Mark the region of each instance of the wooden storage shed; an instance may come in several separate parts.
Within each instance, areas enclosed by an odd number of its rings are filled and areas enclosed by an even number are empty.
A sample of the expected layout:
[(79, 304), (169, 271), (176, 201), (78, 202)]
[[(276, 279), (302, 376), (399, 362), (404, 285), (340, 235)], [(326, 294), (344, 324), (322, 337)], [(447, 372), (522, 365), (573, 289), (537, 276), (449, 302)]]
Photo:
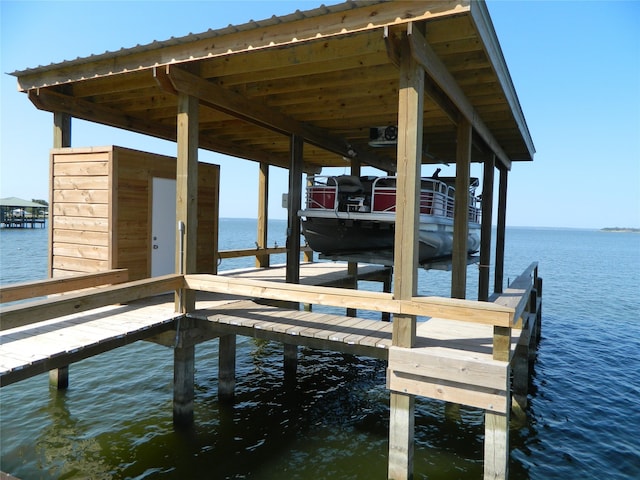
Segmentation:
[[(119, 268), (128, 268), (130, 281), (174, 271), (176, 237), (175, 200), (176, 158), (149, 153), (116, 146), (85, 148), (59, 148), (51, 150), (49, 265), (51, 276), (62, 276), (80, 272), (87, 273)], [(198, 166), (198, 227), (197, 270), (203, 273), (214, 273), (216, 267), (219, 166), (200, 162)]]

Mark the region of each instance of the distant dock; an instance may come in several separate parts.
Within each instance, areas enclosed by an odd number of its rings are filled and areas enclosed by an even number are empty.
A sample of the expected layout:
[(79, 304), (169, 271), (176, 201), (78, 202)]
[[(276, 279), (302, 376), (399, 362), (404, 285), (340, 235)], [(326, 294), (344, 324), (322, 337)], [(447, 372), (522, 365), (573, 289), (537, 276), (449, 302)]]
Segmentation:
[(0, 228), (9, 228), (13, 229), (17, 228), (21, 229), (26, 228), (44, 228), (47, 221), (43, 218), (24, 218), (2, 218), (2, 222), (0, 224)]
[(17, 228), (21, 229), (26, 228), (44, 228), (48, 214), (48, 207), (49, 206), (15, 197), (9, 197), (0, 199), (0, 228), (9, 228), (13, 229)]

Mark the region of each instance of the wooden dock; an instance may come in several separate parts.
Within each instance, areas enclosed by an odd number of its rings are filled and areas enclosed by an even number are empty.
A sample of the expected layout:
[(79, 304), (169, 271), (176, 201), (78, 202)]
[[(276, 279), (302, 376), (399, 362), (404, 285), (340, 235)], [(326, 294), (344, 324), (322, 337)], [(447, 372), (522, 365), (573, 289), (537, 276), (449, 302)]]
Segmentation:
[[(259, 338), (284, 343), (284, 371), (295, 371), (298, 346), (378, 358), (388, 362), (387, 388), (396, 394), (422, 396), (484, 409), (486, 417), (485, 458), (508, 458), (508, 421), (511, 409), (522, 411), (526, 406), (531, 350), (536, 345), (540, 326), (541, 284), (535, 263), (490, 303), (438, 297), (416, 297), (406, 300), (395, 299), (391, 293), (355, 290), (354, 277), (344, 265), (329, 263), (301, 265), (301, 284), (284, 283), (285, 267), (235, 270), (218, 275), (176, 275), (100, 287), (94, 285), (122, 279), (122, 272), (89, 276), (85, 283), (92, 288), (77, 291), (79, 279), (41, 281), (43, 290), (57, 295), (23, 305), (12, 305), (3, 309), (0, 333), (0, 386), (5, 386), (38, 374), (65, 368), (75, 362), (139, 340), (153, 341), (172, 348), (174, 357), (174, 421), (176, 428), (193, 422), (193, 381), (195, 344), (219, 338), (219, 395), (221, 400), (232, 399), (235, 386), (235, 335)], [(324, 305), (349, 311), (359, 310), (425, 317), (416, 327), (415, 344), (409, 348), (392, 345), (393, 331), (397, 323), (355, 316), (296, 309), (302, 304)], [(195, 308), (186, 313), (176, 313), (176, 296), (166, 291), (186, 289), (196, 292)], [(358, 270), (358, 278), (386, 281), (389, 269), (365, 266)], [(19, 298), (21, 293), (34, 291), (32, 286), (25, 285), (3, 291), (3, 300)], [(506, 464), (502, 460), (485, 464), (485, 472), (502, 468)], [(75, 292), (57, 296), (62, 288), (73, 288)], [(345, 285), (349, 288), (337, 288), (326, 285)]]
[[(0, 385), (5, 386), (32, 376), (59, 368), (100, 353), (141, 340), (151, 338), (164, 332), (176, 330), (176, 322), (183, 314), (176, 313), (173, 293), (145, 298), (121, 305), (108, 305), (79, 313), (7, 329), (0, 330)], [(328, 263), (306, 263), (301, 265), (301, 284), (312, 285), (340, 285), (353, 283), (353, 276), (349, 275), (343, 264)], [(276, 282), (284, 282), (285, 266), (276, 266), (268, 269), (242, 269), (223, 272), (220, 276)], [(235, 311), (237, 301), (230, 303), (225, 295), (201, 294), (197, 306), (207, 312), (217, 309)], [(388, 269), (374, 266), (363, 266), (358, 271), (358, 278), (370, 280), (383, 279), (388, 273)], [(261, 305), (263, 311), (280, 311), (283, 319), (288, 318), (289, 311)], [(5, 289), (3, 300), (12, 299), (11, 293), (14, 289)], [(60, 281), (48, 281), (47, 285), (57, 285)], [(207, 318), (207, 313), (203, 313), (194, 317)], [(7, 321), (8, 315), (3, 315), (3, 326)], [(93, 286), (95, 282), (86, 281), (85, 285)], [(48, 287), (44, 287), (48, 293), (55, 291)], [(124, 276), (110, 276), (122, 280)], [(6, 308), (2, 313), (11, 313)]]

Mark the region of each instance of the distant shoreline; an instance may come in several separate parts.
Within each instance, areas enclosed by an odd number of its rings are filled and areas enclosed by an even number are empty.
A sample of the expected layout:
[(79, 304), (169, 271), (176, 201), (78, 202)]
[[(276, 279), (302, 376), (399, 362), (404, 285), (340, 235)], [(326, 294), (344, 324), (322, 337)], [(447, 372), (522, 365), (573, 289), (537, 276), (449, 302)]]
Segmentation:
[(607, 232), (620, 233), (640, 233), (640, 228), (631, 228), (609, 227), (605, 227), (607, 228), (603, 228), (599, 231)]

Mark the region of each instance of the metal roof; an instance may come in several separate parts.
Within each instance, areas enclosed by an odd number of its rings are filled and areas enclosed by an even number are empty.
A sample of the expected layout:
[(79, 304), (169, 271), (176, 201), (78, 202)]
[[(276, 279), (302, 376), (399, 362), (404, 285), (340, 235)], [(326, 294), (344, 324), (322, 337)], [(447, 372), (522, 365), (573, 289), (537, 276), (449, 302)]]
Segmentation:
[(424, 163), (455, 162), (456, 123), (460, 114), (468, 117), (474, 128), (473, 161), (480, 161), (491, 151), (508, 167), (511, 161), (532, 160), (535, 149), (485, 4), (469, 0), (375, 2), (353, 1), (219, 29), (14, 72), (19, 86), (39, 108), (168, 139), (175, 139), (178, 90), (200, 98), (199, 140), (201, 148), (281, 166), (289, 165), (289, 133), (301, 134), (306, 140), (304, 159), (309, 170), (322, 166), (343, 166), (355, 153), (362, 162), (392, 171), (395, 165), (395, 149), (369, 146), (370, 127), (397, 125), (399, 76), (397, 46), (413, 31), (413, 48), (424, 49), (427, 91), (424, 107)]

